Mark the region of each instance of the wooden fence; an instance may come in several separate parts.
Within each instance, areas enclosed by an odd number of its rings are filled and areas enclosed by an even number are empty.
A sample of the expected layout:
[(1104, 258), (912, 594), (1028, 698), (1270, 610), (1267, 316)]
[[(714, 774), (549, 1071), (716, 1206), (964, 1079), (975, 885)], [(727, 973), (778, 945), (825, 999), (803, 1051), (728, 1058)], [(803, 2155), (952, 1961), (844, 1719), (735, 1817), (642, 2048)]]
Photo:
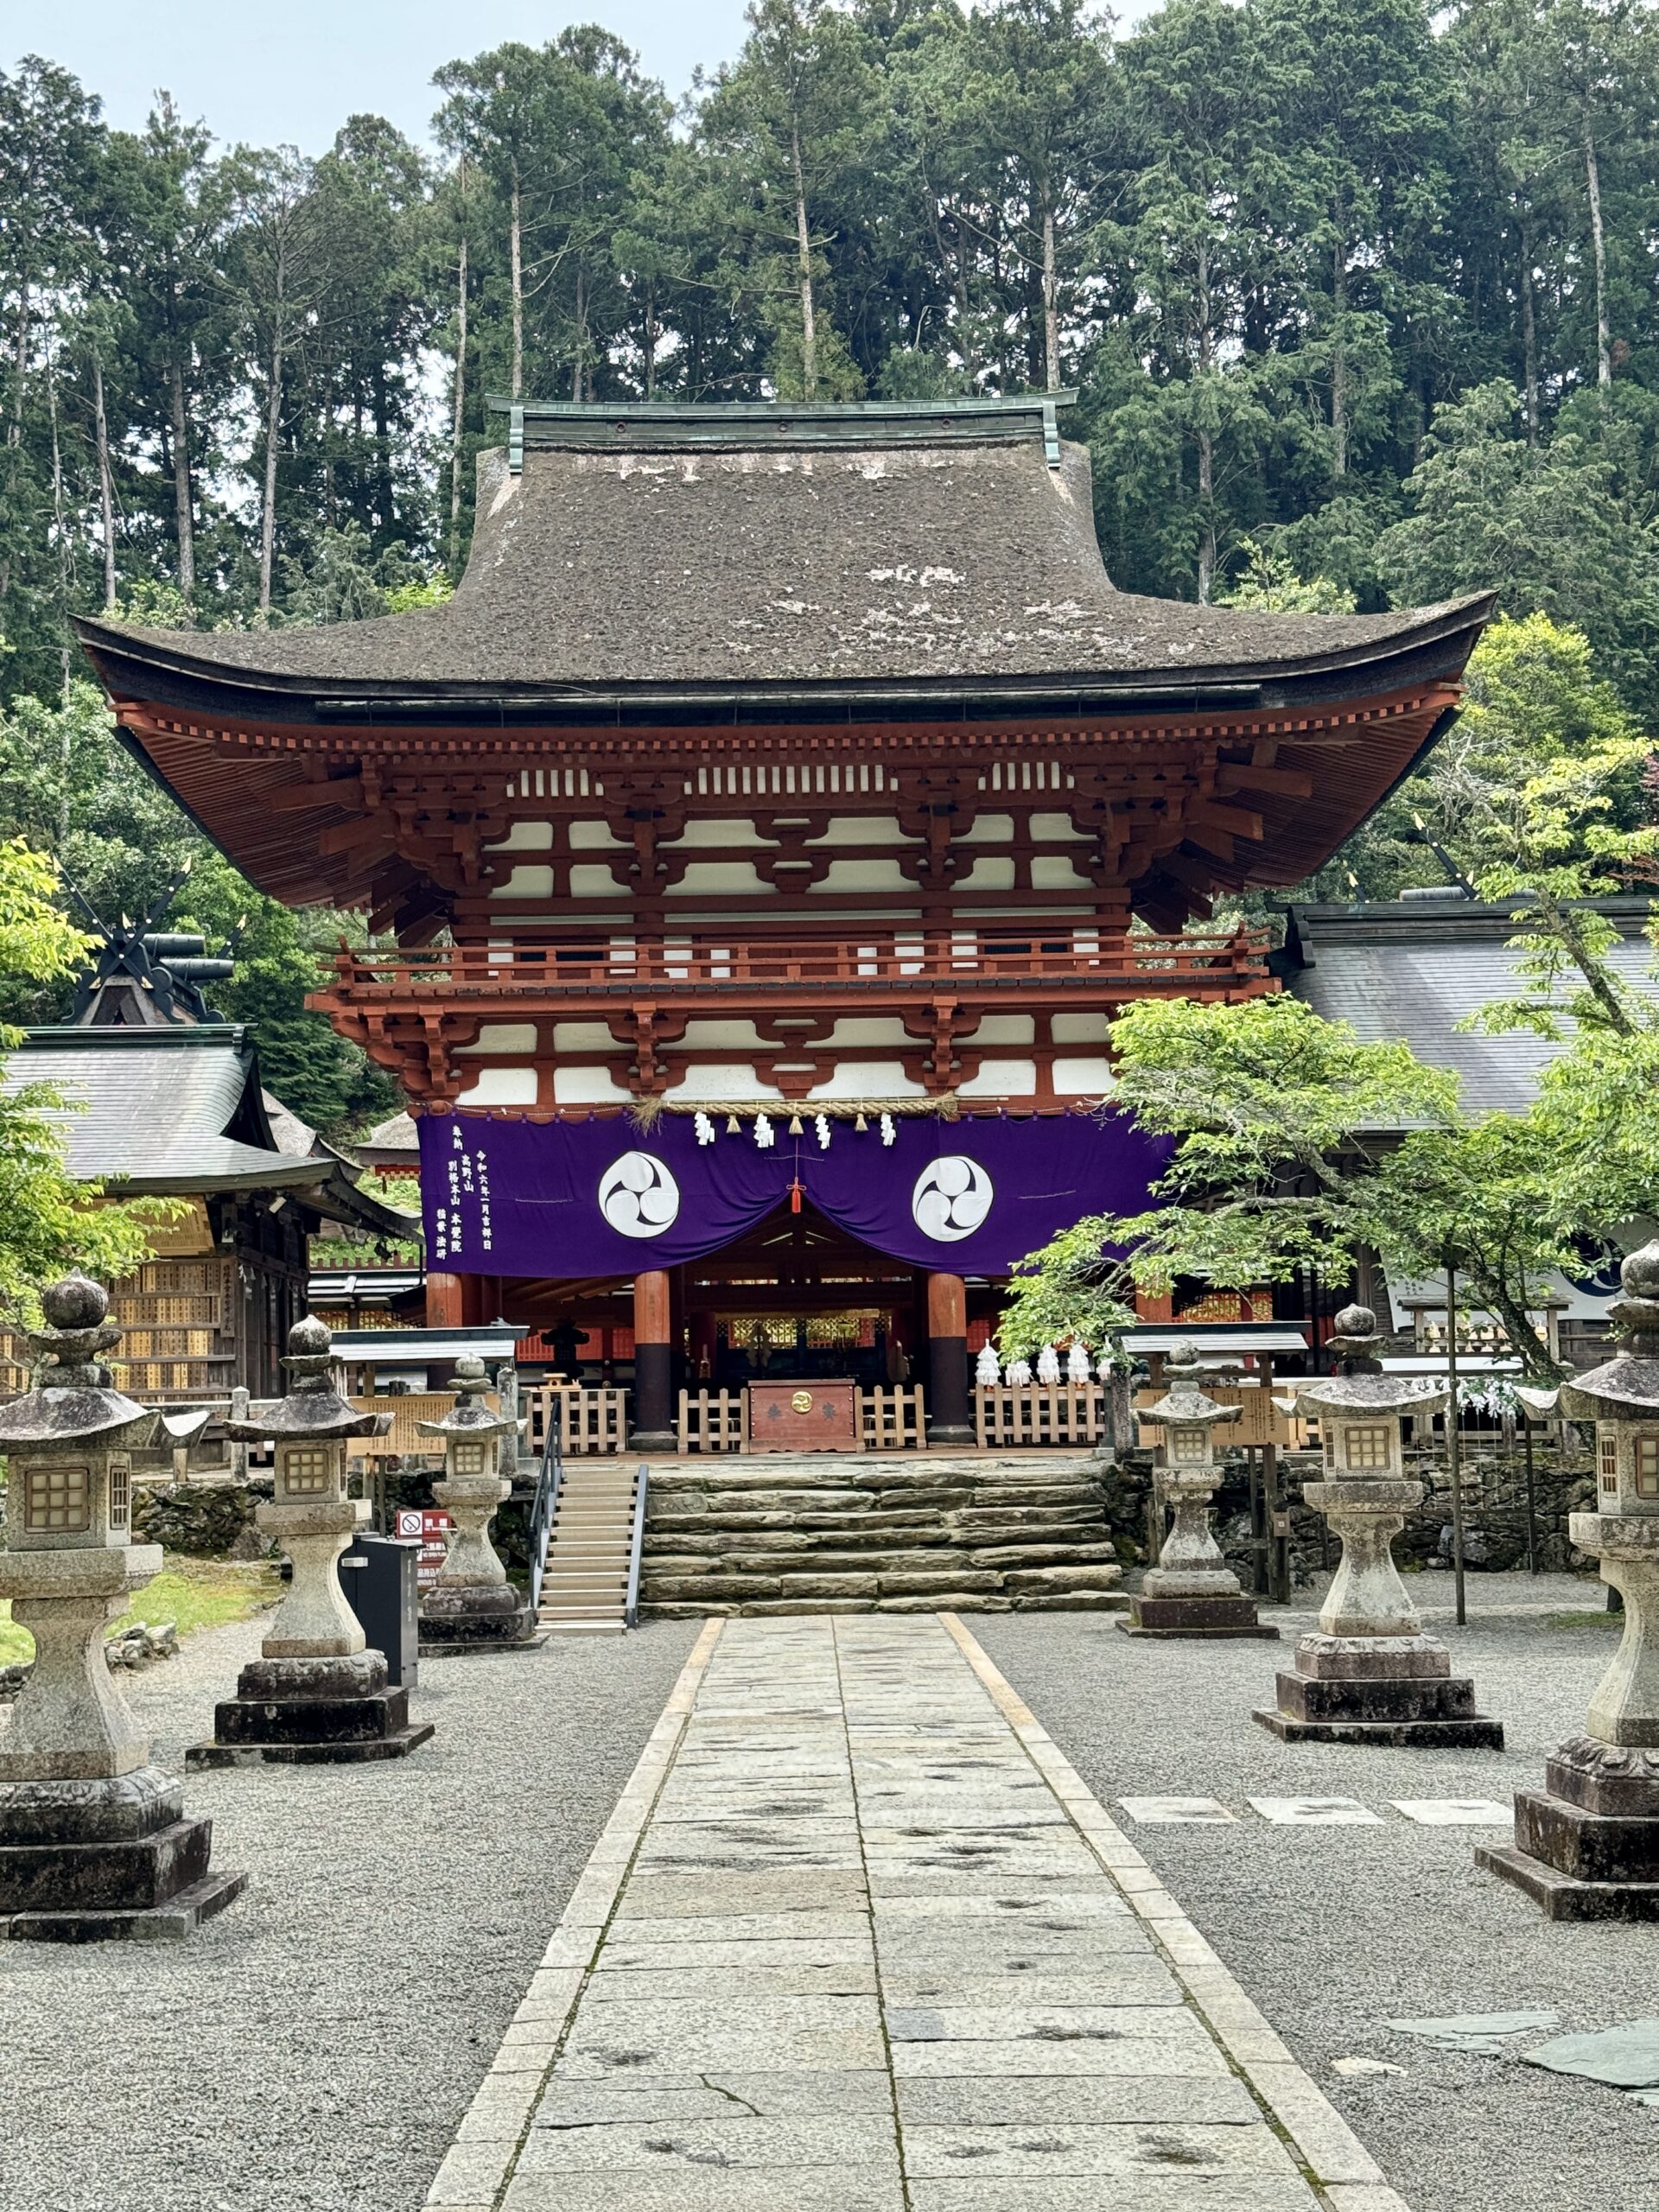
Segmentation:
[(1083, 1384), (978, 1386), (973, 1391), (976, 1440), (981, 1448), (1053, 1448), (1096, 1444), (1103, 1435), (1107, 1424), (1108, 1391), (1103, 1384)]
[(862, 1449), (866, 1451), (920, 1449), (925, 1437), (925, 1394), (921, 1386), (861, 1386), (857, 1392)]
[(742, 1452), (744, 1442), (744, 1400), (742, 1392), (705, 1389), (679, 1392), (678, 1454), (683, 1457), (696, 1453), (734, 1453)]
[(628, 1393), (621, 1388), (591, 1388), (570, 1384), (547, 1384), (521, 1389), (520, 1413), (529, 1420), (520, 1452), (539, 1459), (544, 1447), (550, 1409), (556, 1401), (561, 1408), (564, 1456), (620, 1454), (626, 1449)]

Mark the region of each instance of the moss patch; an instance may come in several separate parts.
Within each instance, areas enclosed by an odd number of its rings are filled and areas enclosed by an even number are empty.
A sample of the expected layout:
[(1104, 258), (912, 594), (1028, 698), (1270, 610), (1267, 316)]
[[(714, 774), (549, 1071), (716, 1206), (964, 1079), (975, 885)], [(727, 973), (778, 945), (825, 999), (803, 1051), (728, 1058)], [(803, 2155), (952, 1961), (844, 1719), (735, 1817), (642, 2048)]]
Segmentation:
[[(245, 1618), (276, 1602), (282, 1590), (276, 1570), (267, 1565), (205, 1560), (169, 1554), (163, 1572), (148, 1587), (136, 1593), (134, 1604), (109, 1630), (111, 1636), (138, 1621), (155, 1625), (172, 1620), (181, 1638), (203, 1629)], [(0, 1600), (0, 1665), (27, 1662), (34, 1657), (33, 1637), (11, 1620), (10, 1604)]]

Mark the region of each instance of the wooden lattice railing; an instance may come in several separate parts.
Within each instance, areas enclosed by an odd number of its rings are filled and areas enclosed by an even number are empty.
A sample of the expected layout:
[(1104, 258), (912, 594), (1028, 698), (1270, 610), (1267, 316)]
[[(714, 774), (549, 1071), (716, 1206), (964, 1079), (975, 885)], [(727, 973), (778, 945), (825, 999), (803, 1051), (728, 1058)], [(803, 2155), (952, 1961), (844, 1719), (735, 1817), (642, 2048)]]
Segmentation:
[(520, 1411), (529, 1421), (520, 1452), (540, 1459), (544, 1446), (549, 1411), (555, 1401), (561, 1407), (563, 1421), (563, 1452), (564, 1457), (620, 1453), (626, 1448), (626, 1391), (620, 1388), (590, 1388), (576, 1385), (545, 1384), (520, 1390)]
[(1103, 1384), (1052, 1384), (977, 1386), (973, 1392), (976, 1440), (981, 1448), (1048, 1448), (1093, 1445), (1104, 1434), (1108, 1416), (1108, 1391)]
[(1250, 995), (1269, 989), (1267, 932), (1243, 928), (1163, 938), (1069, 929), (1046, 934), (1042, 922), (1030, 919), (973, 932), (872, 931), (863, 940), (758, 938), (746, 942), (701, 934), (658, 940), (536, 945), (435, 947), (385, 952), (340, 947), (333, 988), (319, 995), (331, 1006), (381, 1006), (437, 998), (454, 1002), (559, 1001), (597, 992), (695, 988), (738, 995), (779, 988), (1074, 980), (1129, 995)]

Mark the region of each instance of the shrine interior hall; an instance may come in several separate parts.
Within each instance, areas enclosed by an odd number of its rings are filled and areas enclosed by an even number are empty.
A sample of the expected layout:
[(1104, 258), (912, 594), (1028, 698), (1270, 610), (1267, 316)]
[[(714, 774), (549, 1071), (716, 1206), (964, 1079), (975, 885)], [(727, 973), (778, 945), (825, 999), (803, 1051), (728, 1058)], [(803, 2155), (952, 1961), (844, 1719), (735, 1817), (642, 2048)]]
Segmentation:
[(1320, 616), (1200, 607), (1116, 591), (1095, 537), (1089, 452), (1059, 434), (1070, 394), (837, 406), (500, 404), (504, 443), (480, 456), (475, 529), (465, 575), (448, 603), (360, 622), (216, 635), (79, 623), (128, 746), (240, 868), (280, 899), (354, 910), (367, 925), (315, 1002), (403, 1086), (419, 1149), (430, 1325), (518, 1321), (587, 1377), (627, 1382), (635, 1441), (672, 1449), (682, 1390), (800, 1376), (919, 1386), (935, 1440), (971, 1439), (969, 1351), (991, 1331), (1009, 1266), (1084, 1214), (1140, 1203), (1162, 1154), (1110, 1108), (1109, 1020), (1147, 995), (1234, 1002), (1277, 988), (1262, 932), (1213, 922), (1242, 892), (1290, 887), (1318, 868), (1422, 757), (1452, 715), (1488, 598), (1376, 615)]

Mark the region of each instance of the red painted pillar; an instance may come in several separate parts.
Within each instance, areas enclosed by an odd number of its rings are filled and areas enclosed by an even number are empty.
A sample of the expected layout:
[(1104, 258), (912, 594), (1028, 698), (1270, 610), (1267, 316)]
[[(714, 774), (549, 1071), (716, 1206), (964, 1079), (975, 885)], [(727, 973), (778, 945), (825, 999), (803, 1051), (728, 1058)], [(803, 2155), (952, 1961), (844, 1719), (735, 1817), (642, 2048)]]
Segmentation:
[(455, 1274), (428, 1271), (424, 1284), (424, 1319), (427, 1328), (456, 1328), (462, 1325), (463, 1303), (463, 1278)]
[(931, 1273), (927, 1283), (929, 1416), (926, 1433), (930, 1444), (972, 1444), (975, 1435), (969, 1395), (965, 1287), (962, 1277), (953, 1274)]
[(653, 1452), (673, 1451), (677, 1443), (671, 1397), (672, 1359), (671, 1278), (664, 1270), (652, 1270), (635, 1276), (633, 1289), (634, 1357), (634, 1427), (630, 1441), (632, 1449)]

